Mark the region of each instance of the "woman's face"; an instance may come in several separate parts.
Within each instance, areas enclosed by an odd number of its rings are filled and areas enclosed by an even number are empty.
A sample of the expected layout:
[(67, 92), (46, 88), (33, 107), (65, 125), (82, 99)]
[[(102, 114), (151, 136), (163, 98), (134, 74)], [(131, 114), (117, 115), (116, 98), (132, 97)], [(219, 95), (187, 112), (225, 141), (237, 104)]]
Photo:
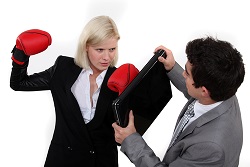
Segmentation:
[(93, 46), (87, 46), (87, 50), (88, 56), (90, 62), (90, 66), (93, 71), (93, 73), (100, 73), (108, 68), (112, 62), (116, 54), (117, 50), (118, 40), (114, 38), (109, 38), (111, 39), (104, 40), (101, 44)]

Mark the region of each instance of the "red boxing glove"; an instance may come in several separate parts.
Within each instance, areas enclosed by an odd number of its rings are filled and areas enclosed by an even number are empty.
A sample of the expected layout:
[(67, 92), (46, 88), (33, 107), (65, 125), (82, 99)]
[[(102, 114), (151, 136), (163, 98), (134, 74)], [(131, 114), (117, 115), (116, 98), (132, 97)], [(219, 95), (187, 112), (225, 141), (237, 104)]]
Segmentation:
[(137, 75), (139, 72), (139, 70), (132, 64), (127, 63), (129, 64), (124, 64), (120, 66), (120, 67), (116, 69), (110, 77), (108, 81), (107, 85), (111, 90), (119, 93), (119, 95), (124, 91), (126, 87), (130, 84)]
[(49, 33), (48, 32), (37, 29), (33, 29), (22, 32), (16, 39), (16, 44), (13, 50), (12, 51), (13, 55), (12, 56), (12, 60), (16, 63), (20, 65), (24, 64), (24, 62), (28, 60), (29, 56), (37, 54), (47, 49), (48, 46), (51, 45), (52, 41), (52, 39)]

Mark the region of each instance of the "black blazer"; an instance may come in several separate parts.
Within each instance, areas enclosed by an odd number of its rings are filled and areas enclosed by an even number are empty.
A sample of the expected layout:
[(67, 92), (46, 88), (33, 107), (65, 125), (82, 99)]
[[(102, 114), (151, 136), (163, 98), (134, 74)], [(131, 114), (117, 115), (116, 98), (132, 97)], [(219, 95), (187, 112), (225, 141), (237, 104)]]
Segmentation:
[[(33, 74), (28, 76), (27, 73), (28, 62), (21, 66), (13, 62), (13, 66), (10, 81), (10, 85), (13, 90), (20, 91), (29, 91), (50, 90), (53, 98), (56, 115), (56, 123), (54, 132), (46, 160), (45, 165), (47, 167), (76, 167), (80, 166), (97, 167), (118, 167), (118, 157), (117, 146), (114, 137), (114, 132), (111, 124), (115, 121), (111, 106), (112, 102), (118, 95), (117, 93), (110, 90), (107, 86), (107, 82), (110, 75), (117, 69), (109, 67), (104, 79), (99, 96), (94, 117), (88, 124), (85, 124), (77, 101), (71, 91), (71, 88), (79, 75), (82, 69), (74, 63), (74, 59), (70, 57), (59, 56), (53, 66), (42, 72)], [(132, 108), (136, 110), (149, 110), (147, 111), (157, 110), (161, 111), (172, 97), (172, 94), (169, 80), (164, 71), (163, 68), (158, 65), (149, 77), (143, 82), (138, 85), (138, 89), (135, 90), (133, 94), (133, 99), (131, 103)], [(158, 72), (158, 75), (153, 74)], [(154, 83), (158, 81), (161, 83)]]

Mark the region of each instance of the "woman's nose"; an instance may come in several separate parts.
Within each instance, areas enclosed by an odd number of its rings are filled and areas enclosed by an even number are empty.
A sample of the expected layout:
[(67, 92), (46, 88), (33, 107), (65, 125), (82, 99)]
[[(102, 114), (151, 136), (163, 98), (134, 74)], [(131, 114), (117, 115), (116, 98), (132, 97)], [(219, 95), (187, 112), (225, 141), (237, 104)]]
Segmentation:
[(103, 59), (107, 60), (109, 57), (109, 51), (105, 51), (102, 56)]

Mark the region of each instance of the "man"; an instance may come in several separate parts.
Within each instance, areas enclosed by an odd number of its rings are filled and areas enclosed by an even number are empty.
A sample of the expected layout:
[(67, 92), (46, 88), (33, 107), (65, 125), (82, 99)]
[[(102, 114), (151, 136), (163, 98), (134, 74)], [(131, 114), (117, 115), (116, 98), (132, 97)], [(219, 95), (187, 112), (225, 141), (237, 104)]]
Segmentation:
[[(243, 141), (243, 134), (240, 110), (237, 98), (235, 94), (244, 79), (245, 72), (244, 65), (241, 54), (228, 42), (219, 40), (212, 37), (206, 37), (190, 41), (186, 47), (187, 61), (184, 71), (181, 67), (175, 60), (171, 51), (163, 46), (156, 47), (155, 51), (161, 49), (165, 50), (167, 54), (167, 58), (160, 57), (159, 61), (163, 63), (169, 77), (174, 86), (184, 94), (188, 101), (181, 112), (177, 121), (174, 135), (162, 161), (155, 155), (153, 151), (136, 131), (133, 120), (133, 114), (131, 110), (129, 122), (127, 128), (122, 128), (115, 123), (112, 125), (115, 131), (115, 138), (118, 143), (121, 143), (121, 151), (138, 167), (185, 167), (189, 166), (196, 167), (236, 167), (239, 163), (239, 158)], [(186, 112), (193, 113), (188, 115), (184, 114), (191, 103), (194, 104), (193, 110)], [(179, 129), (179, 123), (186, 126), (180, 130), (180, 134), (176, 134)], [(184, 124), (181, 120), (183, 116), (189, 119)]]

